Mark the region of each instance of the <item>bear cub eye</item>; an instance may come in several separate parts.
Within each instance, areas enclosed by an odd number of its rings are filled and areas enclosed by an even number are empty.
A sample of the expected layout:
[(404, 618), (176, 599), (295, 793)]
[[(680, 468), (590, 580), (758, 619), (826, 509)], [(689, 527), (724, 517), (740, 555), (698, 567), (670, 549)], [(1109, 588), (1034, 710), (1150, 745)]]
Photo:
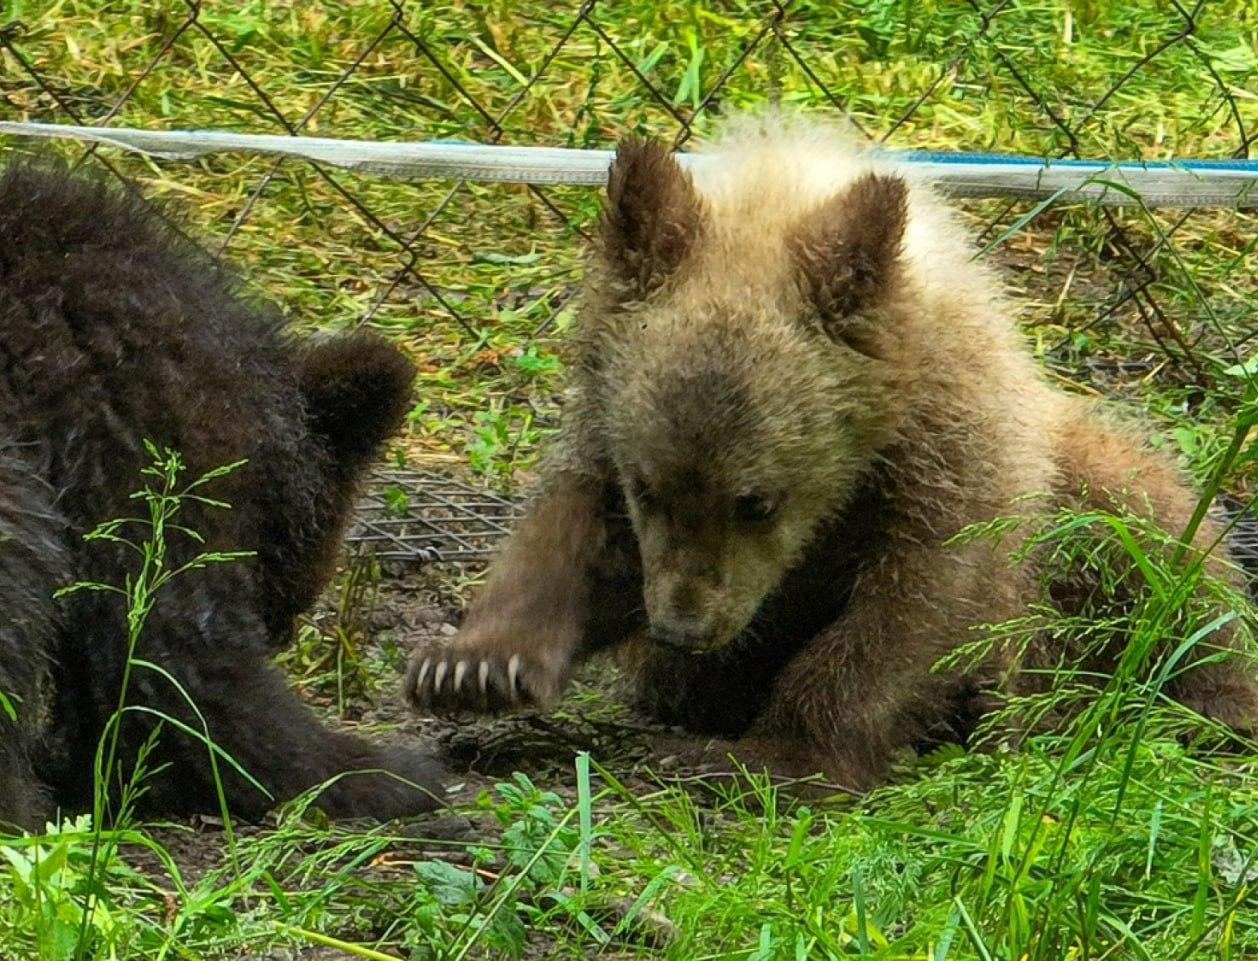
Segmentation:
[(773, 516), (777, 508), (777, 503), (771, 498), (762, 494), (746, 494), (735, 499), (733, 507), (733, 519), (739, 523), (750, 524), (764, 522)]

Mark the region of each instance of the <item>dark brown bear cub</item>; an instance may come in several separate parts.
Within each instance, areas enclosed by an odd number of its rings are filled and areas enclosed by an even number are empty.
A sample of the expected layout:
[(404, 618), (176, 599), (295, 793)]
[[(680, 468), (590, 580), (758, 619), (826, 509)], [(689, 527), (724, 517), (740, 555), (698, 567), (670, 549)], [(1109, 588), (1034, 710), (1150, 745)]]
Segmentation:
[(0, 788), (0, 822), (36, 827), (55, 810), (91, 807), (94, 752), (117, 702), (127, 653), (126, 600), (113, 593), (78, 592), (53, 601), (55, 590), (80, 580), (120, 586), (138, 562), (125, 546), (82, 538), (101, 521), (136, 516), (139, 505), (129, 498), (150, 458), (145, 440), (181, 452), (189, 479), (240, 459), (248, 462), (198, 492), (231, 505), (229, 511), (185, 500), (177, 523), (204, 536), (206, 544), (169, 532), (167, 570), (208, 549), (255, 551), (255, 558), (184, 572), (163, 586), (143, 628), (135, 656), (160, 666), (183, 688), (150, 668), (133, 667), (118, 756), (126, 778), (164, 715), (140, 798), (142, 811), (166, 815), (219, 809), (206, 744), (179, 732), (180, 723), (202, 730), (267, 790), (263, 794), (221, 757), (217, 765), (230, 807), (247, 818), (339, 774), (317, 802), (331, 815), (390, 817), (433, 807), (438, 769), (425, 755), (380, 747), (322, 726), (269, 661), (331, 573), (357, 486), (366, 468), (407, 410), (413, 368), (392, 346), (362, 335), (304, 344), (282, 334), (279, 314), (255, 305), (211, 260), (161, 223), (147, 207), (56, 169), (16, 166), (0, 174), (0, 693)]
[[(495, 565), (452, 648), (420, 649), (411, 663), (407, 692), (417, 708), (494, 708), (555, 698), (579, 657), (626, 641), (641, 700), (663, 720), (739, 741), (733, 752), (793, 774), (820, 771), (854, 788), (877, 783), (895, 751), (985, 702), (984, 690), (1025, 690), (1028, 664), (1056, 658), (1045, 636), (1020, 661), (1002, 647), (971, 670), (932, 670), (942, 657), (976, 638), (971, 626), (1001, 623), (1025, 613), (1043, 588), (1035, 562), (1012, 564), (1009, 543), (948, 541), (966, 526), (1032, 508), (1028, 494), (1046, 495), (1055, 506), (1145, 511), (1168, 532), (1185, 530), (1196, 500), (1175, 468), (1089, 404), (1047, 387), (1011, 323), (1011, 312), (941, 204), (902, 172), (823, 127), (771, 117), (743, 121), (717, 146), (679, 163), (660, 144), (623, 142), (610, 172), (601, 243), (590, 268), (579, 329), (572, 398), (534, 503)], [(1230, 658), (1181, 673), (1170, 691), (1192, 708), (1246, 730), (1258, 715), (1258, 688), (1243, 658)], [(1207, 524), (1196, 544), (1210, 545), (1218, 531)], [(1052, 587), (1051, 599), (1067, 605), (1069, 592)]]

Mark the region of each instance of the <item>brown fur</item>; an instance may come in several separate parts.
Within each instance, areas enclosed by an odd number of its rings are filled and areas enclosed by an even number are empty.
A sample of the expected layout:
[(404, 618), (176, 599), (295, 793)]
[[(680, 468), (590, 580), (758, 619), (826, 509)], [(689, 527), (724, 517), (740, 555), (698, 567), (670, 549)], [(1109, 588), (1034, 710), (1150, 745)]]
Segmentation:
[[(1044, 507), (1023, 495), (1042, 493), (1053, 505), (1145, 510), (1168, 531), (1184, 530), (1196, 500), (1177, 468), (1091, 406), (1045, 385), (993, 283), (931, 192), (827, 130), (773, 118), (746, 121), (713, 151), (691, 158), (689, 174), (660, 146), (626, 143), (612, 168), (602, 243), (589, 269), (572, 398), (536, 500), (494, 568), (452, 649), (416, 652), (407, 693), (417, 708), (493, 708), (554, 699), (579, 657), (619, 642), (645, 707), (665, 721), (731, 739), (755, 760), (773, 756), (793, 773), (818, 769), (855, 788), (877, 783), (893, 753), (984, 705), (987, 691), (1022, 687), (1015, 660), (1001, 650), (968, 672), (931, 669), (984, 625), (1021, 616), (1041, 592), (1035, 564), (1011, 565), (1009, 539), (945, 543), (966, 525)], [(1255, 679), (1238, 658), (1183, 674), (1172, 692), (1196, 710), (1246, 730), (1258, 714)], [(1210, 544), (1218, 532), (1207, 524), (1196, 545)]]

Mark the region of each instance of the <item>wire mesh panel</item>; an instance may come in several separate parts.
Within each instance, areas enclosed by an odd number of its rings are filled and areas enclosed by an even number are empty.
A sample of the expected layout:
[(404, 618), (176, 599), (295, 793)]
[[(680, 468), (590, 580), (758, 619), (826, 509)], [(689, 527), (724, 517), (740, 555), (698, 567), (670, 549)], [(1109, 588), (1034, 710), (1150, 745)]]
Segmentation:
[(506, 533), (517, 508), (511, 500), (442, 474), (419, 470), (382, 470), (373, 475), (367, 492), (358, 506), (347, 540), (352, 549), (366, 550), (382, 561), (415, 564), (431, 562), (467, 562), (485, 559)]

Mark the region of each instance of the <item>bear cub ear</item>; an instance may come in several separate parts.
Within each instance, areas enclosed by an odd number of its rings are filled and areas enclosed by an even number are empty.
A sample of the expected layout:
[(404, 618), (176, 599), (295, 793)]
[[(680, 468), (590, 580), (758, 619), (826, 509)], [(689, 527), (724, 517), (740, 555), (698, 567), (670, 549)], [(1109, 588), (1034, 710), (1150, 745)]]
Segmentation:
[(307, 348), (300, 359), (300, 387), (306, 401), (308, 420), (312, 431), (326, 440), (338, 461), (359, 463), (374, 457), (383, 443), (401, 424), (410, 406), (411, 387), (415, 374), (415, 367), (396, 347), (373, 335), (353, 334), (331, 339)]
[(871, 173), (860, 178), (803, 219), (789, 239), (807, 291), (820, 315), (823, 329), (830, 338), (866, 353), (870, 347), (863, 324), (850, 322), (853, 317), (884, 302), (899, 281), (901, 250), (908, 218), (908, 188), (903, 178)]
[(680, 265), (694, 244), (702, 225), (703, 207), (690, 177), (679, 165), (666, 145), (646, 138), (630, 137), (621, 141), (610, 169), (601, 227), (603, 255), (633, 297), (644, 297), (662, 284)]

